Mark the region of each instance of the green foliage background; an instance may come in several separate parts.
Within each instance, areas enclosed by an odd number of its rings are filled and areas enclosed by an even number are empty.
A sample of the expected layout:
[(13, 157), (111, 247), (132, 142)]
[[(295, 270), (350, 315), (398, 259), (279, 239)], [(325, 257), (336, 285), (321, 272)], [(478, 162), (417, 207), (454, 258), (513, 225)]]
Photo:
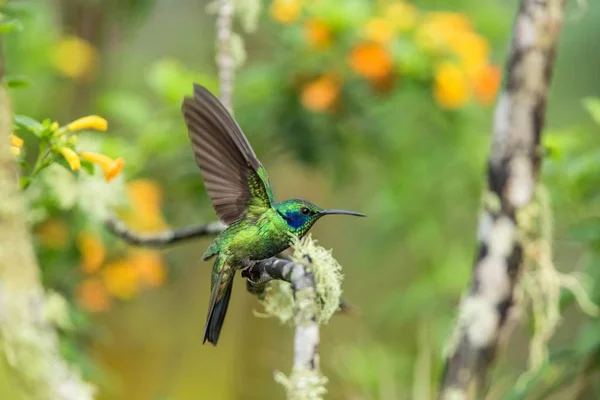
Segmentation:
[[(344, 269), (344, 298), (362, 310), (359, 317), (335, 317), (322, 331), (321, 361), (329, 383), (330, 399), (397, 399), (426, 398), (442, 369), (441, 353), (449, 335), (461, 293), (468, 283), (473, 256), (476, 221), (491, 124), (491, 110), (474, 105), (455, 112), (441, 111), (422, 87), (400, 83), (387, 98), (374, 96), (359, 86), (346, 96), (357, 110), (350, 119), (310, 114), (301, 108), (286, 82), (298, 61), (285, 54), (285, 41), (263, 7), (256, 32), (243, 34), (248, 58), (236, 77), (235, 114), (270, 175), (277, 198), (302, 197), (326, 206), (359, 210), (369, 214), (368, 220), (334, 218), (318, 223), (313, 232), (323, 246), (331, 248)], [(192, 80), (216, 90), (214, 17), (205, 12), (206, 3), (194, 1), (48, 1), (10, 2), (24, 29), (5, 38), (7, 72), (13, 77), (26, 76), (31, 85), (12, 92), (16, 112), (42, 120), (49, 116), (64, 123), (86, 114), (100, 114), (109, 120), (109, 138), (98, 141), (105, 152), (126, 158), (125, 179), (149, 177), (164, 187), (166, 218), (173, 227), (215, 219), (192, 156), (179, 107), (182, 96), (190, 92)], [(65, 350), (101, 388), (103, 399), (262, 399), (282, 397), (283, 391), (272, 380), (273, 369), (288, 370), (291, 363), (292, 331), (274, 321), (252, 316), (259, 303), (237, 284), (223, 336), (217, 348), (200, 345), (209, 291), (209, 265), (198, 260), (209, 243), (208, 238), (167, 251), (170, 279), (161, 288), (149, 291), (100, 315), (79, 315), (82, 332), (65, 340)], [(600, 244), (600, 137), (600, 104), (591, 98), (599, 94), (600, 43), (599, 6), (591, 1), (584, 10), (570, 1), (558, 58), (548, 115), (547, 144), (549, 151), (543, 178), (552, 195), (556, 237), (553, 245), (557, 267), (563, 271), (586, 271), (594, 282), (599, 282)], [(516, 380), (526, 367), (528, 323), (517, 330), (495, 373), (494, 398), (536, 398), (551, 390), (557, 399), (579, 391), (582, 400), (600, 397), (596, 374), (600, 360), (600, 324), (580, 314), (565, 295), (564, 320), (552, 342), (551, 363), (525, 388), (513, 388)], [(492, 44), (496, 63), (502, 63), (517, 2), (464, 0), (452, 2), (426, 0), (414, 2), (421, 9), (463, 11)], [(86, 35), (100, 53), (98, 74), (92, 81), (71, 81), (57, 75), (48, 62), (61, 34)], [(76, 260), (55, 261), (56, 255), (40, 253), (40, 264), (77, 268)], [(76, 278), (61, 270), (49, 285)], [(600, 293), (595, 288), (594, 300), (600, 304)]]

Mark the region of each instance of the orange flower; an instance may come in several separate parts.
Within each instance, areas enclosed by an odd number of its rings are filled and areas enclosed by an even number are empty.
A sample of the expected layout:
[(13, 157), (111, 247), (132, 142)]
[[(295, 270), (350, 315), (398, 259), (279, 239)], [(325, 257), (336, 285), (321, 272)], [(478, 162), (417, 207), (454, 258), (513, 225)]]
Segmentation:
[(399, 1), (388, 4), (385, 8), (384, 15), (399, 31), (407, 31), (413, 28), (416, 24), (418, 17), (418, 10), (414, 5), (404, 2)]
[(382, 45), (375, 43), (362, 43), (355, 47), (351, 52), (349, 62), (353, 70), (359, 75), (368, 79), (379, 80), (384, 78), (391, 73), (392, 67), (392, 58), (388, 51)]
[(133, 298), (137, 293), (139, 289), (138, 285), (139, 277), (136, 268), (127, 260), (117, 260), (106, 265), (103, 271), (103, 278), (104, 284), (108, 292), (114, 296), (124, 300)]
[(104, 286), (100, 280), (96, 278), (90, 278), (83, 280), (77, 289), (76, 296), (77, 301), (83, 308), (89, 312), (102, 312), (108, 310), (110, 307), (110, 298)]
[(302, 105), (307, 109), (311, 111), (322, 112), (331, 108), (337, 99), (339, 94), (339, 83), (332, 75), (327, 75), (321, 77), (305, 86), (302, 91), (301, 100)]
[(103, 170), (105, 175), (105, 179), (109, 182), (117, 176), (119, 175), (125, 163), (124, 158), (118, 158), (114, 160), (107, 156), (102, 154), (89, 152), (81, 152), (81, 158), (85, 160), (96, 164), (100, 166)]
[(310, 46), (321, 49), (328, 47), (332, 41), (331, 31), (328, 25), (324, 21), (317, 19), (311, 19), (305, 23), (304, 27), (304, 31), (306, 39)]
[(157, 251), (147, 250), (134, 250), (129, 257), (131, 263), (136, 270), (142, 284), (152, 287), (158, 287), (163, 283), (166, 277), (166, 273), (162, 257)]
[(57, 249), (65, 247), (69, 241), (69, 229), (64, 220), (57, 218), (53, 218), (41, 224), (36, 230), (37, 237), (38, 237), (42, 246), (53, 249)]
[(156, 183), (150, 180), (142, 179), (138, 179), (127, 184), (127, 192), (131, 208), (131, 213), (124, 218), (132, 227), (140, 231), (149, 232), (162, 230), (168, 226), (163, 219), (161, 210), (162, 196), (160, 188)]
[(274, 0), (270, 8), (271, 14), (274, 19), (280, 23), (285, 24), (291, 24), (296, 21), (299, 17), (301, 12), (302, 6), (302, 2), (298, 0)]
[(390, 20), (383, 18), (371, 18), (367, 23), (365, 27), (365, 35), (368, 40), (379, 43), (386, 43), (390, 41), (394, 38), (394, 26)]
[(479, 73), (474, 78), (472, 83), (474, 95), (482, 104), (487, 105), (491, 104), (494, 100), (497, 94), (501, 80), (501, 69), (497, 66), (491, 65), (487, 65), (479, 71)]
[(104, 245), (101, 240), (97, 235), (90, 232), (82, 232), (78, 238), (78, 245), (81, 255), (81, 267), (85, 273), (94, 273), (100, 268), (106, 257), (106, 251)]
[(83, 130), (87, 130), (106, 131), (108, 124), (107, 120), (101, 117), (94, 115), (84, 117), (80, 118), (72, 122), (67, 125), (67, 130), (71, 132)]
[(77, 171), (79, 170), (81, 166), (79, 157), (76, 152), (71, 149), (67, 147), (60, 147), (59, 151), (68, 163), (72, 171)]
[(462, 69), (453, 63), (446, 62), (439, 65), (435, 72), (435, 77), (434, 96), (437, 102), (441, 107), (449, 109), (455, 109), (461, 107), (469, 100), (470, 96), (469, 87), (466, 75)]

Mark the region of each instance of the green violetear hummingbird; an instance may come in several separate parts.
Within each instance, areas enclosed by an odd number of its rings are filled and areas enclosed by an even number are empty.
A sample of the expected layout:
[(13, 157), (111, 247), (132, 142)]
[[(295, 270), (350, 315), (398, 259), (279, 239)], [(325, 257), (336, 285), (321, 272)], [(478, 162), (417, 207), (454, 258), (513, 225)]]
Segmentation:
[(324, 215), (332, 214), (363, 215), (352, 211), (323, 209), (309, 201), (297, 199), (275, 202), (267, 174), (240, 128), (223, 104), (204, 87), (194, 84), (194, 97), (185, 97), (182, 106), (182, 110), (197, 163), (201, 171), (207, 191), (217, 215), (228, 227), (218, 235), (201, 258), (207, 260), (216, 256), (211, 278), (211, 294), (203, 341), (216, 345), (223, 324), (231, 294), (234, 275), (237, 269), (243, 269), (249, 262), (263, 260), (277, 255), (290, 246), (290, 233), (300, 237), (304, 236), (315, 222)]

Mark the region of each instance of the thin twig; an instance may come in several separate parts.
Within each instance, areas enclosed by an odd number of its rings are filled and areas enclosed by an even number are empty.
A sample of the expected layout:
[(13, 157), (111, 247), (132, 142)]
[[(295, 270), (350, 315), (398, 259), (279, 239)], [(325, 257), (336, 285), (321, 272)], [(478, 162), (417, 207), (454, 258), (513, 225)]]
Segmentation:
[(500, 338), (507, 330), (507, 318), (513, 305), (514, 292), (523, 259), (523, 253), (520, 237), (519, 213), (531, 202), (537, 183), (541, 161), (540, 140), (545, 117), (546, 104), (552, 72), (555, 52), (563, 17), (565, 0), (522, 0), (513, 30), (513, 40), (506, 68), (505, 87), (497, 102), (493, 128), (493, 135), (488, 168), (488, 179), (478, 231), (478, 248), (469, 291), (461, 304), (454, 340), (451, 347), (439, 394), (439, 399), (463, 399), (478, 398), (485, 391), (487, 376), (494, 360)]
[(232, 51), (232, 23), (234, 8), (234, 4), (233, 0), (219, 0), (219, 6), (217, 18), (217, 50), (216, 61), (219, 75), (220, 93), (219, 97), (224, 106), (231, 112), (233, 111), (232, 102), (232, 98), (234, 85), (235, 71), (235, 62)]
[(226, 225), (219, 221), (215, 221), (205, 224), (164, 231), (148, 234), (143, 234), (134, 232), (123, 222), (114, 217), (110, 217), (105, 222), (106, 228), (113, 234), (131, 245), (147, 247), (165, 247), (179, 243), (184, 241), (201, 237), (217, 235), (226, 229)]

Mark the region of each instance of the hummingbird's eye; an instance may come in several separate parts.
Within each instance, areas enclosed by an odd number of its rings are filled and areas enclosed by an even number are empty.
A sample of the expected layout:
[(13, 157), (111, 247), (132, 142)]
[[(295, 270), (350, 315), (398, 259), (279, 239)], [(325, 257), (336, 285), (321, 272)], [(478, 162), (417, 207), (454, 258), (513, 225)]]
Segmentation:
[(300, 210), (301, 214), (305, 215), (309, 215), (310, 211), (307, 207), (302, 207)]

